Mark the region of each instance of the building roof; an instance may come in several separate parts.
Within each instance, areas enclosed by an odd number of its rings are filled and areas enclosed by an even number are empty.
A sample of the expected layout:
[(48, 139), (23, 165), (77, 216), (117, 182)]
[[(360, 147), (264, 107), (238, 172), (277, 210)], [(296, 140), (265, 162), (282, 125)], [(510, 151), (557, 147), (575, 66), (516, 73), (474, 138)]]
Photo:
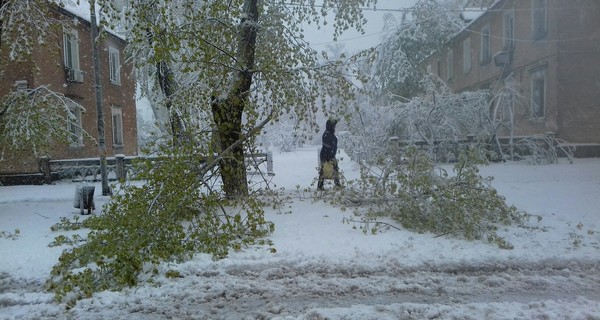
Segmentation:
[[(66, 3), (61, 8), (86, 22), (91, 23), (91, 19), (90, 6), (88, 0), (81, 0), (76, 3), (71, 1)], [(102, 19), (104, 19), (101, 6), (96, 3), (95, 7), (96, 9), (96, 21), (98, 25)], [(104, 29), (112, 35), (122, 40), (126, 40), (124, 36), (120, 33), (114, 30), (110, 29)]]

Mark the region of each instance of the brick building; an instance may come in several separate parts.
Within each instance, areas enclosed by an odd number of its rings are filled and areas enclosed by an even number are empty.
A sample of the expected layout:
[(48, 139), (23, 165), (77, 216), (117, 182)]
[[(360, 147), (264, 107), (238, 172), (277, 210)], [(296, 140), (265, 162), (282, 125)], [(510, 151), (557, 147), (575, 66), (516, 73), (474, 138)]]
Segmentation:
[[(34, 88), (44, 85), (76, 102), (70, 109), (76, 117), (75, 123), (66, 124), (72, 135), (70, 143), (55, 143), (49, 155), (52, 160), (67, 159), (94, 158), (99, 156), (98, 146), (93, 140), (85, 138), (81, 128), (97, 140), (97, 114), (90, 22), (75, 10), (68, 10), (54, 6), (49, 11), (49, 20), (61, 21), (63, 25), (57, 23), (49, 29), (51, 34), (42, 47), (36, 42), (31, 56), (24, 62), (6, 64), (0, 75), (0, 96), (20, 87)], [(102, 92), (102, 97), (107, 155), (124, 154), (130, 156), (137, 154), (137, 142), (135, 85), (130, 64), (126, 64), (124, 57), (125, 40), (116, 34), (109, 32), (103, 32), (98, 45)], [(6, 160), (0, 163), (0, 175), (29, 174), (39, 172), (39, 160), (32, 155), (23, 157), (5, 155)], [(6, 48), (0, 48), (2, 53), (6, 55)]]
[[(431, 56), (426, 65), (428, 71), (437, 74), (455, 91), (490, 89), (497, 92), (508, 86), (515, 88), (513, 97), (501, 101), (490, 110), (501, 123), (498, 135), (506, 137), (512, 129), (513, 136), (537, 136), (552, 133), (569, 144), (577, 146), (579, 156), (599, 155), (600, 145), (600, 0), (498, 0), (471, 20), (466, 28), (449, 41), (443, 51)], [(473, 8), (470, 16), (479, 8)]]

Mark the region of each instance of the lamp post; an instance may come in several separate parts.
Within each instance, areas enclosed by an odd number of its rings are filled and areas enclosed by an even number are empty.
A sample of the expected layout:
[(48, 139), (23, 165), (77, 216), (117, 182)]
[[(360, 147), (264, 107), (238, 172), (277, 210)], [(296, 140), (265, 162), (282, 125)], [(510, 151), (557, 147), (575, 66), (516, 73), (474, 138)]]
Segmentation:
[(110, 188), (108, 184), (106, 154), (105, 129), (105, 125), (102, 100), (102, 88), (100, 74), (100, 68), (98, 48), (97, 44), (98, 36), (98, 31), (95, 8), (95, 0), (89, 0), (90, 10), (90, 17), (93, 57), (95, 90), (97, 114), (98, 145), (100, 160), (100, 168), (102, 184), (102, 195), (105, 196), (110, 195)]

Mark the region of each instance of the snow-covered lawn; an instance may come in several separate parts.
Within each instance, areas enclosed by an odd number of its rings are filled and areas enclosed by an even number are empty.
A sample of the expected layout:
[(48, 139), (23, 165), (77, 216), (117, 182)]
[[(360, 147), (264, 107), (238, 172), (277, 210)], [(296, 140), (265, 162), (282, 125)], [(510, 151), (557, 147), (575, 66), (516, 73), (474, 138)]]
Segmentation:
[[(43, 286), (62, 249), (47, 246), (58, 234), (49, 228), (62, 217), (75, 217), (80, 210), (73, 208), (74, 183), (59, 183), (55, 185), (0, 187), (0, 231), (6, 235), (0, 238), (0, 319), (441, 319), (600, 319), (600, 159), (576, 159), (573, 165), (564, 160), (555, 165), (531, 166), (523, 162), (494, 164), (482, 168), (481, 174), (495, 177), (493, 185), (511, 203), (535, 216), (525, 226), (502, 227), (499, 232), (516, 247), (512, 250), (502, 250), (491, 244), (392, 229), (375, 235), (366, 235), (342, 219), (353, 217), (351, 213), (318, 201), (301, 190), (311, 185), (316, 174), (317, 151), (315, 147), (306, 147), (291, 153), (274, 153), (275, 183), (293, 196), (290, 215), (269, 209), (266, 217), (277, 225), (272, 238), (278, 251), (273, 254), (266, 247), (248, 248), (242, 252), (234, 252), (225, 260), (213, 261), (208, 255), (199, 255), (189, 262), (163, 267), (180, 271), (182, 277), (174, 279), (158, 277), (155, 282), (118, 292), (103, 292), (87, 300), (80, 301), (74, 309), (66, 311), (64, 305), (53, 303), (53, 294), (43, 291)], [(339, 164), (347, 179), (358, 176), (357, 167), (345, 157)], [(97, 207), (109, 200), (95, 193)], [(13, 241), (10, 236), (17, 228), (20, 232)]]

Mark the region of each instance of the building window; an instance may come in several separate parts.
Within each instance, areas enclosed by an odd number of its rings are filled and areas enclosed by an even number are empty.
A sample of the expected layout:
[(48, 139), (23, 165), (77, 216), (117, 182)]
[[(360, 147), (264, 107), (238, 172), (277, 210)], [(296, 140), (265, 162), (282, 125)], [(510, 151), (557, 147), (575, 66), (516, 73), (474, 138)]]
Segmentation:
[(546, 73), (545, 69), (538, 69), (534, 70), (531, 74), (531, 118), (536, 119), (545, 118), (546, 92)]
[(113, 147), (122, 147), (124, 143), (123, 142), (123, 137), (122, 114), (122, 108), (120, 107), (112, 107), (112, 123), (113, 143)]
[(69, 141), (71, 146), (76, 147), (83, 146), (83, 141), (82, 118), (81, 120), (83, 107), (71, 101), (68, 105), (68, 110), (67, 129), (69, 133)]
[(111, 83), (116, 84), (120, 84), (121, 82), (120, 71), (121, 67), (120, 62), (120, 57), (119, 50), (115, 48), (111, 47), (109, 47), (109, 65), (110, 79)]
[(449, 80), (453, 79), (454, 75), (453, 62), (454, 60), (453, 55), (453, 51), (454, 50), (450, 49), (447, 54), (447, 79)]
[(70, 82), (83, 82), (83, 73), (80, 68), (79, 55), (79, 43), (78, 34), (77, 30), (64, 28), (63, 31), (63, 45), (64, 65), (67, 72), (67, 80)]
[(63, 41), (64, 63), (66, 69), (73, 69), (78, 70), (80, 69), (79, 58), (79, 45), (78, 34), (77, 30), (69, 29), (63, 29)]
[(543, 38), (546, 34), (547, 30), (547, 0), (532, 0), (532, 26), (533, 38), (536, 40)]
[(470, 72), (471, 68), (471, 40), (472, 39), (468, 38), (463, 41), (463, 73), (467, 73)]
[(488, 25), (482, 29), (481, 34), (481, 40), (480, 61), (481, 65), (485, 65), (491, 61), (490, 37), (490, 26)]

